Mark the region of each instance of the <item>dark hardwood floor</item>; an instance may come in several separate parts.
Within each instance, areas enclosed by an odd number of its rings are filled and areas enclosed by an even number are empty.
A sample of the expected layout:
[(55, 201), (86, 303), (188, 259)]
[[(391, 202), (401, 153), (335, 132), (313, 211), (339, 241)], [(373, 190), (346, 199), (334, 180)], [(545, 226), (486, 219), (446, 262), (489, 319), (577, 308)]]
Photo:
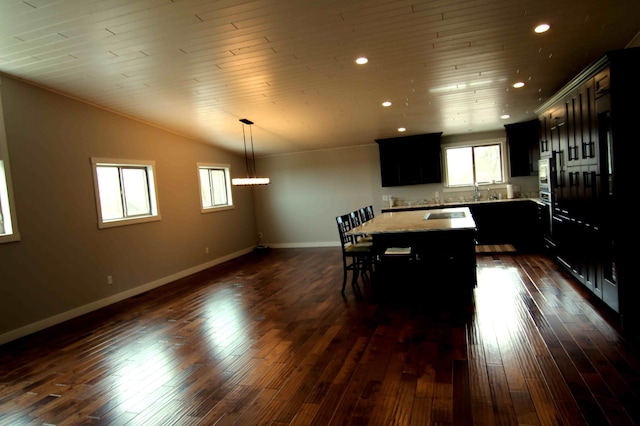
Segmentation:
[(394, 283), (387, 299), (373, 299), (368, 285), (363, 284), (358, 294), (349, 287), (345, 298), (341, 297), (342, 269), (339, 248), (273, 249), (261, 254), (251, 254), (0, 347), (0, 425), (268, 425), (587, 425), (623, 425), (640, 423), (640, 359), (635, 339), (622, 333), (607, 312), (550, 260), (536, 254), (478, 253), (478, 283), (472, 295), (447, 290), (448, 280), (435, 274), (409, 287), (410, 278)]

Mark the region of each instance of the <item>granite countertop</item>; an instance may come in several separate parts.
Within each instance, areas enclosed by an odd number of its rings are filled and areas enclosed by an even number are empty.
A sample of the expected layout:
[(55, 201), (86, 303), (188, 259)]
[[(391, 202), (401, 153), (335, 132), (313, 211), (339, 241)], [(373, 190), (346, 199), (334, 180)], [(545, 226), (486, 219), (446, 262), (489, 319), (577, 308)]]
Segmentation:
[(468, 207), (447, 208), (430, 210), (426, 213), (422, 211), (385, 212), (379, 215), (357, 227), (353, 228), (348, 234), (366, 234), (371, 235), (378, 234), (401, 233), (459, 230), (473, 230), (476, 226), (474, 219)]
[(381, 211), (399, 211), (411, 209), (413, 210), (438, 208), (453, 207), (459, 207), (470, 206), (478, 204), (484, 204), (505, 203), (527, 201), (535, 202), (539, 204), (544, 204), (539, 198), (514, 198), (510, 199), (482, 199), (478, 201), (469, 200), (461, 201), (438, 202), (415, 204), (394, 205), (393, 207), (382, 207)]

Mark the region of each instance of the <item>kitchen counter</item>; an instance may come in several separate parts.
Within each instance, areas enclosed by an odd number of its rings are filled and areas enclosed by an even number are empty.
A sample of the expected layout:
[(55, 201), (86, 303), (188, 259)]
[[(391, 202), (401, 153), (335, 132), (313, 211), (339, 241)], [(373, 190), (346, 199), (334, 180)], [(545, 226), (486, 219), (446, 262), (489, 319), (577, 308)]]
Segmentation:
[(474, 205), (507, 203), (522, 202), (534, 202), (537, 204), (544, 204), (539, 198), (514, 198), (512, 199), (482, 199), (478, 201), (469, 200), (464, 201), (439, 202), (420, 204), (416, 204), (396, 205), (392, 207), (382, 207), (380, 211), (384, 212), (405, 211), (455, 207), (470, 207)]
[(405, 233), (458, 230), (468, 230), (475, 231), (476, 225), (468, 207), (458, 207), (456, 208), (451, 208), (431, 210), (427, 213), (419, 211), (387, 212), (383, 213), (364, 223), (352, 229), (348, 234), (363, 235), (389, 234), (392, 233)]
[(538, 198), (516, 198), (512, 199), (506, 199), (471, 201), (459, 201), (455, 202), (400, 205), (381, 209), (383, 214), (398, 212), (407, 212), (414, 211), (418, 213), (445, 208), (469, 207), (477, 228), (476, 239), (479, 245), (506, 244), (511, 244), (519, 251), (538, 251), (542, 245), (543, 237), (543, 226), (541, 220), (542, 214), (538, 212), (545, 204)]

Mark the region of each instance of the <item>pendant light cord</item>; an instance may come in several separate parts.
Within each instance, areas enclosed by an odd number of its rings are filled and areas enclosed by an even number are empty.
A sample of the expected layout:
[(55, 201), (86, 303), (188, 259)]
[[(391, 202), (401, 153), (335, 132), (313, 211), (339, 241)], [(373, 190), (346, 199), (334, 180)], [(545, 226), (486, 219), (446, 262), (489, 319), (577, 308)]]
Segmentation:
[(254, 149), (254, 144), (253, 142), (252, 129), (250, 125), (250, 132), (251, 146), (251, 150), (252, 158), (251, 156), (253, 167), (253, 177), (257, 177), (256, 165)]
[[(266, 177), (260, 178), (257, 177), (257, 171), (253, 135), (253, 131), (251, 127), (254, 123), (246, 118), (238, 120), (244, 125), (242, 126), (244, 147), (245, 165), (247, 173), (247, 178), (236, 178), (232, 179), (232, 184), (235, 185), (247, 186), (252, 185), (269, 185), (270, 179)], [(251, 155), (250, 159), (247, 145), (245, 124), (246, 125), (250, 126), (249, 133), (250, 131)]]
[(247, 178), (251, 177), (250, 176), (250, 170), (249, 161), (247, 153), (246, 135), (245, 132), (245, 125), (244, 123), (242, 127), (243, 131), (244, 150), (245, 152), (245, 163), (247, 174)]

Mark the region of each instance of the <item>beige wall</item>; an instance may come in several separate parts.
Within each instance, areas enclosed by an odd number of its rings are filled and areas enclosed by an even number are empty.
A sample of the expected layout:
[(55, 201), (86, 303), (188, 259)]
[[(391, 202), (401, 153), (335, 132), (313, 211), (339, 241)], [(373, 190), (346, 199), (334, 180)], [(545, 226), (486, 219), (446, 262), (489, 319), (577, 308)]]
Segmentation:
[[(196, 162), (228, 163), (241, 174), (244, 158), (3, 76), (1, 88), (16, 207), (21, 241), (0, 244), (0, 343), (179, 277), (251, 250), (256, 241), (252, 188), (233, 188), (236, 209), (205, 214), (200, 213)], [(98, 230), (90, 161), (93, 156), (110, 158), (155, 160), (161, 221)], [(113, 275), (114, 285), (107, 285), (107, 275)]]
[(373, 202), (378, 196), (380, 185), (377, 146), (363, 146), (259, 158), (258, 163), (259, 173), (269, 176), (272, 183), (268, 187), (257, 188), (256, 196), (258, 231), (264, 233), (264, 242), (275, 247), (314, 246), (337, 245), (338, 238), (335, 217), (339, 215)]
[[(1, 89), (16, 205), (22, 241), (0, 244), (0, 343), (5, 342), (160, 285), (250, 251), (256, 245), (258, 232), (263, 232), (263, 243), (278, 247), (338, 246), (338, 238), (334, 217), (371, 203), (378, 214), (383, 205), (382, 196), (386, 193), (405, 200), (431, 198), (438, 192), (445, 196), (441, 184), (388, 188), (381, 187), (377, 144), (259, 158), (257, 166), (260, 174), (269, 176), (273, 182), (269, 186), (232, 188), (236, 209), (208, 214), (200, 214), (196, 162), (231, 163), (233, 175), (243, 175), (244, 158), (3, 76)], [(90, 157), (155, 160), (162, 221), (98, 230), (90, 161)], [(521, 180), (523, 187), (536, 182), (534, 177)], [(443, 136), (443, 143), (454, 142), (461, 138)], [(114, 285), (107, 285), (107, 275), (113, 275)], [(464, 135), (473, 138), (487, 135)], [(503, 131), (492, 136), (503, 137)]]

